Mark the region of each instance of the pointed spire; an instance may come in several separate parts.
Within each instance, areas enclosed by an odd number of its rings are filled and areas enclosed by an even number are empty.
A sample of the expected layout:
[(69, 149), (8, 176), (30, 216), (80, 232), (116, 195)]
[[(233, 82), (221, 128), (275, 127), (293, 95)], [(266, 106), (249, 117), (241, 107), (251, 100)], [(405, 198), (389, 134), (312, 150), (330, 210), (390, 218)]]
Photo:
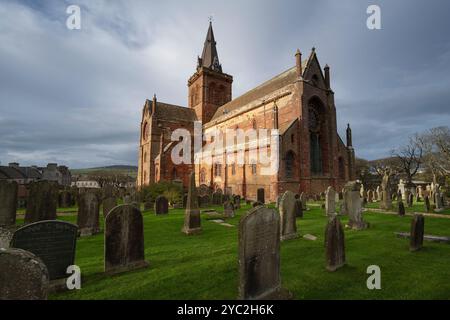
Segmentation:
[(295, 55), (296, 59), (296, 67), (297, 77), (300, 78), (302, 77), (302, 65), (301, 58), (302, 60), (302, 55), (299, 49), (298, 48)]
[(212, 22), (210, 21), (208, 30), (206, 38), (204, 45), (202, 56), (198, 61), (200, 66), (205, 67), (211, 69), (215, 71), (222, 72), (222, 68), (220, 64), (216, 47), (216, 42), (214, 36), (212, 25)]
[(327, 63), (324, 68), (325, 80), (326, 85), (327, 89), (330, 89), (330, 69)]
[(157, 101), (156, 94), (154, 94), (152, 102), (152, 114), (155, 114), (156, 110)]
[(346, 132), (347, 143), (347, 147), (352, 147), (352, 130), (351, 132), (350, 124), (348, 124)]

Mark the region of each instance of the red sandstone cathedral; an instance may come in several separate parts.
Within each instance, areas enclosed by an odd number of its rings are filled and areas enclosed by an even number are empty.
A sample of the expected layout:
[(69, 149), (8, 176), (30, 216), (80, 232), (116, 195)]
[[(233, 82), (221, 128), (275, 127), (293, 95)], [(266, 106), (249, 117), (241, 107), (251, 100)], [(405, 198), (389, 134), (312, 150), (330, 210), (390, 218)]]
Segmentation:
[[(161, 102), (154, 96), (152, 101), (146, 100), (142, 113), (137, 184), (140, 187), (161, 181), (181, 181), (186, 187), (188, 183), (188, 173), (195, 169), (198, 186), (207, 187), (229, 194), (237, 194), (247, 199), (256, 200), (257, 190), (263, 188), (267, 200), (273, 201), (287, 189), (297, 193), (315, 194), (325, 191), (328, 186), (332, 186), (339, 191), (347, 181), (354, 180), (355, 154), (353, 150), (350, 126), (347, 129), (346, 145), (337, 133), (336, 112), (334, 101), (334, 93), (330, 86), (330, 70), (327, 64), (322, 71), (314, 48), (304, 61), (298, 49), (295, 55), (295, 66), (285, 71), (239, 97), (232, 100), (232, 76), (223, 72), (218, 56), (212, 25), (210, 23), (201, 58), (198, 58), (197, 69), (188, 81), (188, 108)], [(171, 138), (171, 133), (178, 128), (188, 129), (193, 135), (195, 121), (201, 121), (203, 133), (216, 129), (278, 129), (280, 136), (278, 173), (270, 176), (260, 174), (260, 165), (256, 163), (207, 163), (174, 165), (171, 159), (171, 152), (175, 145)], [(250, 152), (246, 146), (245, 153)]]

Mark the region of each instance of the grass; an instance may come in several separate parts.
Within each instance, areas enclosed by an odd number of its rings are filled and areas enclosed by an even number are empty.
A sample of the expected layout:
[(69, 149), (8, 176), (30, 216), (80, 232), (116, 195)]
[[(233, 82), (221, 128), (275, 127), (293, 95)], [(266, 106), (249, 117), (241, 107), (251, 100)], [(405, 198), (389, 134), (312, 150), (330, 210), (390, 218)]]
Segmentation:
[[(413, 205), (410, 207), (407, 206), (406, 201), (404, 201), (405, 209), (406, 212), (414, 213), (412, 212), (421, 213), (427, 213), (424, 202), (418, 202), (414, 201)], [(371, 209), (369, 208), (374, 208), (378, 209), (380, 204), (380, 202), (375, 202), (373, 203), (367, 203), (365, 207)], [(389, 211), (392, 211), (397, 212), (398, 204), (396, 200), (392, 202), (393, 208)], [(450, 215), (450, 209), (446, 209), (441, 212), (437, 213), (439, 214), (443, 214)], [(435, 213), (433, 210), (432, 212), (428, 212), (431, 213)]]
[[(296, 299), (450, 299), (450, 245), (427, 242), (420, 252), (410, 253), (408, 240), (396, 238), (394, 232), (409, 231), (411, 218), (365, 212), (363, 218), (371, 224), (371, 228), (363, 231), (345, 230), (347, 265), (333, 274), (325, 270), (323, 238), (326, 218), (321, 207), (314, 203), (303, 219), (296, 220), (300, 235), (309, 234), (317, 235), (318, 241), (311, 241), (301, 238), (281, 243), (281, 274), (283, 287), (291, 291)], [(235, 299), (238, 293), (237, 226), (240, 218), (250, 207), (244, 205), (235, 218), (227, 220), (236, 227), (225, 227), (202, 217), (202, 235), (186, 236), (180, 232), (183, 222), (183, 209), (172, 209), (167, 216), (156, 216), (150, 211), (144, 211), (145, 255), (150, 264), (150, 268), (109, 277), (103, 273), (103, 234), (79, 239), (77, 243), (76, 264), (82, 269), (82, 290), (51, 295), (50, 299)], [(450, 219), (428, 218), (424, 219), (426, 234), (450, 235)], [(381, 290), (368, 290), (366, 286), (368, 275), (365, 270), (371, 265), (378, 265), (381, 269)], [(76, 222), (76, 216), (63, 216), (61, 220)]]

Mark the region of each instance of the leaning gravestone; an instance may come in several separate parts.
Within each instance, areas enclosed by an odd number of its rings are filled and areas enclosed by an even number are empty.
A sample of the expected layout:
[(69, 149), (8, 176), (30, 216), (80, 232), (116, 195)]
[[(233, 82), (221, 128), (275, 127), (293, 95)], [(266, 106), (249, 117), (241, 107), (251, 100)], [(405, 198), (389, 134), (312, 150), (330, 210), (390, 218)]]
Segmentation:
[(398, 205), (398, 212), (399, 216), (405, 216), (405, 208), (402, 200), (399, 200)]
[(257, 202), (259, 202), (264, 204), (265, 202), (265, 192), (264, 188), (261, 188), (257, 189)]
[(325, 236), (326, 258), (326, 269), (330, 271), (335, 271), (339, 268), (345, 265), (345, 250), (344, 231), (339, 219), (335, 214), (329, 220), (326, 229)]
[(410, 251), (417, 251), (421, 249), (423, 245), (424, 233), (424, 216), (420, 214), (415, 214), (412, 221), (411, 225), (410, 244)]
[(336, 209), (335, 196), (336, 194), (334, 190), (331, 186), (329, 186), (326, 191), (326, 194), (325, 199), (326, 197), (325, 205), (326, 216), (331, 216), (336, 214)]
[(32, 223), (45, 220), (56, 220), (56, 209), (58, 197), (57, 183), (48, 181), (39, 181), (30, 183), (29, 188), (29, 194), (27, 203), (27, 207), (25, 217), (25, 224)]
[(360, 197), (359, 191), (360, 187), (358, 182), (350, 182), (345, 185), (345, 206), (346, 206), (345, 210), (349, 217), (349, 221), (348, 222), (347, 227), (357, 230), (361, 230), (367, 228), (368, 224), (362, 220), (362, 200)]
[(115, 197), (108, 197), (103, 200), (103, 217), (106, 218), (106, 217), (112, 209), (118, 205), (117, 200)]
[(184, 225), (182, 229), (182, 232), (188, 235), (196, 234), (201, 232), (201, 220), (199, 207), (198, 203), (198, 199), (197, 190), (195, 182), (195, 171), (191, 171), (188, 189), (188, 195), (187, 204), (186, 208), (185, 213)]
[(107, 216), (105, 220), (105, 272), (109, 274), (114, 274), (128, 271), (147, 267), (149, 263), (145, 261), (144, 244), (143, 218), (139, 209), (131, 205), (121, 205), (114, 208)]
[(233, 218), (235, 215), (234, 208), (234, 204), (230, 201), (226, 201), (224, 204), (224, 217), (229, 218)]
[(87, 192), (79, 195), (78, 207), (79, 205), (78, 212), (77, 223), (79, 230), (80, 236), (89, 236), (94, 235), (100, 232), (99, 221), (99, 202), (97, 196), (93, 193)]
[(280, 272), (280, 216), (275, 210), (264, 207), (258, 207), (250, 210), (241, 220), (239, 224), (239, 298), (255, 300), (258, 299), (273, 299), (282, 296)]
[(280, 231), (281, 241), (293, 239), (298, 237), (296, 222), (295, 203), (296, 201), (294, 193), (290, 191), (286, 191), (283, 195), (281, 200), (279, 209), (280, 215), (280, 225), (281, 229)]
[(1, 226), (5, 227), (14, 226), (16, 222), (17, 196), (18, 194), (18, 184), (15, 182), (9, 182), (4, 180), (0, 180), (0, 228)]
[(168, 199), (165, 197), (161, 195), (155, 199), (155, 214), (158, 215), (164, 214), (168, 214)]
[(44, 263), (36, 256), (32, 253), (21, 249), (14, 248), (8, 249), (0, 248), (0, 300), (47, 300), (49, 284), (49, 277), (47, 269)]
[(41, 259), (47, 267), (49, 274), (49, 279), (53, 280), (65, 278), (68, 266), (74, 265), (76, 244), (78, 230), (77, 226), (67, 222), (59, 221), (43, 221), (30, 224), (18, 229), (14, 234), (11, 243), (11, 247), (23, 249), (31, 252)]

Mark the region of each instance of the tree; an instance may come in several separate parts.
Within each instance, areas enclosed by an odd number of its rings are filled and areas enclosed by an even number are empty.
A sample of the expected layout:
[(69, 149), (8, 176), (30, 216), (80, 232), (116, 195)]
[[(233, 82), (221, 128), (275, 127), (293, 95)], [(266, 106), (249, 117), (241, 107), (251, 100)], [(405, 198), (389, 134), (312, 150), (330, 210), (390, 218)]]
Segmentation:
[(405, 175), (407, 184), (411, 186), (413, 177), (416, 175), (422, 163), (423, 159), (423, 149), (420, 136), (416, 134), (410, 138), (408, 144), (401, 147), (392, 151), (392, 155), (395, 160), (392, 167), (396, 168), (399, 173), (403, 173)]

